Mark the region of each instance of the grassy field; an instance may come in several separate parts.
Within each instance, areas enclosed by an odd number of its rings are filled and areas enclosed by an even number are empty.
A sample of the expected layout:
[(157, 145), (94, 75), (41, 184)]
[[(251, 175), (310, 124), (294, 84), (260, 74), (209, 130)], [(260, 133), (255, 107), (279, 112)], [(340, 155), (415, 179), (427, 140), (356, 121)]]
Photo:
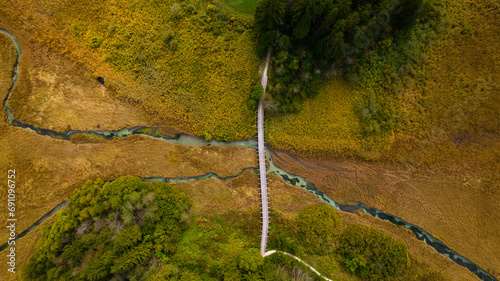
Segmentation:
[(225, 0), (225, 2), (238, 11), (244, 13), (248, 14), (253, 16), (253, 14), (260, 1), (258, 0)]
[[(213, 5), (198, 1), (186, 1), (177, 3), (173, 1), (116, 1), (105, 3), (90, 1), (57, 1), (50, 3), (26, 1), (13, 3), (7, 2), (0, 11), (16, 27), (15, 36), (22, 31), (52, 51), (63, 55), (78, 65), (83, 66), (85, 76), (92, 78), (104, 77), (106, 90), (120, 99), (139, 106), (142, 111), (154, 116), (156, 125), (172, 126), (196, 135), (228, 140), (247, 138), (254, 136), (254, 113), (246, 108), (245, 103), (258, 79), (259, 60), (255, 54), (251, 31), (252, 19), (247, 15), (236, 12), (222, 1)], [(33, 41), (25, 41), (24, 48), (38, 49)], [(68, 73), (81, 76), (76, 70), (70, 68)], [(42, 13), (32, 13), (36, 9)], [(51, 122), (45, 118), (41, 122)]]
[[(28, 3), (20, 1), (16, 10), (8, 1), (0, 11), (28, 35), (34, 33), (37, 42), (85, 67), (80, 71), (54, 54), (49, 58), (61, 61), (59, 69), (50, 69), (50, 60), (39, 59), (47, 56), (32, 42), (24, 40), (23, 45), (33, 44), (33, 59), (25, 59), (24, 67), (36, 66), (23, 74), (32, 84), (20, 85), (19, 91), (13, 96), (12, 103), (22, 120), (39, 125), (43, 123), (56, 130), (65, 130), (69, 124), (73, 128), (96, 128), (98, 121), (79, 118), (78, 114), (97, 115), (87, 108), (99, 108), (91, 104), (109, 104), (101, 108), (100, 115), (115, 103), (123, 107), (122, 114), (108, 119), (125, 119), (121, 124), (143, 123), (173, 127), (193, 134), (229, 140), (254, 136), (254, 114), (244, 106), (253, 85), (258, 79), (258, 60), (255, 56), (251, 32), (251, 11), (256, 1), (215, 2), (213, 6), (194, 1), (179, 3), (171, 2), (128, 2), (116, 0), (106, 5), (81, 1), (55, 2), (51, 5), (30, 2), (45, 13), (31, 14)], [(366, 89), (361, 89), (338, 78), (326, 82), (317, 97), (304, 103), (302, 112), (275, 118), (267, 122), (268, 141), (274, 147), (309, 156), (359, 156), (370, 159), (385, 155), (391, 158), (411, 158), (410, 156), (379, 153), (390, 149), (392, 144), (396, 144), (394, 151), (402, 151), (398, 144), (412, 140), (431, 140), (431, 145), (442, 143), (454, 135), (472, 133), (484, 130), (498, 132), (498, 95), (491, 94), (498, 90), (498, 51), (498, 27), (493, 24), (498, 18), (495, 1), (484, 0), (476, 2), (465, 1), (440, 6), (444, 17), (438, 40), (427, 38), (429, 32), (415, 32), (417, 42), (431, 42), (424, 53), (410, 53), (426, 63), (410, 67), (410, 77), (401, 82), (402, 92), (392, 101), (399, 119), (396, 131), (374, 136), (364, 136), (365, 125), (360, 119), (360, 109), (370, 95)], [(91, 105), (55, 113), (57, 106), (72, 102)], [(120, 101), (139, 106), (146, 121), (123, 113), (135, 111)], [(91, 84), (97, 76), (105, 77), (105, 87)], [(110, 100), (103, 102), (104, 96), (119, 97), (116, 101)], [(126, 20), (131, 18), (141, 20), (141, 26)], [(83, 100), (83, 86), (91, 92)], [(54, 96), (50, 102), (42, 100), (45, 95)], [(66, 76), (84, 77), (79, 82)], [(68, 124), (55, 121), (59, 118), (68, 120)], [(376, 99), (370, 102), (375, 106), (380, 102)], [(423, 24), (416, 28), (425, 29)]]
[(421, 78), (410, 81), (402, 92), (401, 115), (402, 124), (394, 150), (400, 159), (427, 163), (440, 160), (447, 155), (452, 155), (454, 149), (460, 149), (462, 143), (475, 143), (479, 135), (486, 133), (497, 135), (500, 131), (500, 87), (498, 83), (500, 76), (500, 39), (498, 22), (500, 15), (498, 2), (484, 0), (482, 1), (449, 1), (445, 15), (446, 27), (441, 38), (435, 42), (428, 54), (427, 64), (416, 70)]
[[(69, 129), (78, 130), (113, 130), (140, 125), (155, 125), (155, 118), (146, 114), (135, 106), (113, 96), (112, 92), (85, 73), (85, 69), (73, 63), (65, 57), (50, 51), (44, 45), (37, 48), (24, 48), (20, 63), (21, 65), (19, 81), (9, 100), (9, 104), (16, 120), (20, 120), (38, 127), (63, 132)], [(23, 36), (18, 36), (21, 46), (29, 45), (29, 40), (24, 40)]]
[[(13, 68), (16, 60), (17, 54), (15, 49), (10, 40), (6, 36), (2, 34), (0, 37), (0, 47), (3, 51), (0, 54), (0, 59), (2, 66), (0, 69), (0, 90), (6, 97), (6, 95), (12, 84), (12, 80), (11, 77)], [(6, 116), (4, 107), (1, 112), (2, 117)], [(3, 102), (2, 105), (3, 108)]]
[[(500, 199), (498, 173), (500, 166), (495, 158), (500, 148), (500, 137), (488, 143), (478, 143), (477, 147), (483, 147), (483, 154), (478, 154), (474, 162), (469, 162), (470, 157), (464, 158), (459, 155), (446, 161), (424, 167), (417, 167), (408, 163), (398, 164), (345, 160), (325, 160), (321, 161), (291, 156), (285, 153), (278, 153), (273, 159), (276, 164), (291, 173), (305, 176), (307, 180), (312, 182), (322, 191), (339, 202), (358, 201), (397, 216), (424, 229), (439, 239), (448, 246), (495, 276), (499, 274), (497, 270), (500, 262), (495, 253), (499, 251), (500, 242), (498, 235), (500, 223), (500, 210), (497, 203)], [(469, 151), (465, 154), (474, 154), (475, 144), (463, 149)], [(492, 148), (486, 152), (484, 146)]]
[[(151, 114), (149, 120), (112, 115), (110, 119), (126, 119), (120, 124), (145, 123), (168, 126), (208, 138), (214, 137), (228, 140), (254, 136), (254, 116), (244, 105), (253, 83), (257, 81), (257, 60), (254, 54), (250, 30), (251, 20), (239, 12), (234, 13), (221, 2), (209, 6), (196, 2), (186, 2), (181, 5), (171, 2), (159, 4), (154, 1), (140, 4), (115, 1), (110, 5), (72, 1), (63, 3), (57, 1), (52, 5), (33, 3), (46, 13), (31, 15), (26, 3), (21, 1), (14, 10), (8, 2), (0, 11), (24, 30), (34, 34), (37, 41), (71, 59), (86, 66), (87, 82), (56, 83), (65, 80), (64, 72), (83, 76), (68, 64), (58, 71), (48, 69), (46, 61), (25, 61), (40, 66), (23, 72), (31, 84), (20, 85), (19, 92), (13, 95), (12, 103), (24, 120), (38, 125), (44, 123), (57, 130), (66, 130), (68, 125), (49, 123), (58, 118), (69, 120), (71, 128), (95, 128), (98, 121), (81, 119), (77, 115), (88, 113), (85, 108), (97, 106), (71, 109), (82, 113), (67, 112), (55, 113), (55, 106), (73, 101), (82, 104), (82, 92), (78, 86), (85, 85), (94, 96), (113, 95)], [(304, 103), (304, 109), (297, 114), (274, 118), (267, 122), (268, 141), (274, 147), (309, 156), (359, 156), (370, 159), (386, 156), (390, 159), (414, 159), (429, 149), (435, 150), (455, 138), (466, 138), (466, 134), (486, 131), (497, 133), (499, 127), (498, 88), (498, 27), (494, 24), (498, 19), (498, 6), (495, 1), (484, 0), (475, 2), (467, 1), (446, 3), (438, 7), (443, 12), (443, 22), (438, 39), (429, 39), (428, 33), (416, 32), (418, 42), (431, 42), (424, 53), (411, 54), (426, 63), (409, 67), (410, 77), (401, 82), (402, 89), (397, 97), (390, 98), (399, 122), (395, 131), (375, 136), (364, 136), (365, 125), (359, 118), (367, 99), (376, 107), (380, 101), (368, 99), (369, 93), (337, 78), (325, 83), (317, 97)], [(89, 86), (96, 76), (105, 77), (106, 87)], [(129, 18), (141, 19), (144, 23), (140, 29), (137, 24), (125, 22)], [(248, 7), (253, 1), (227, 3), (237, 6)], [(85, 104), (102, 103), (102, 97), (91, 98)], [(55, 96), (51, 102), (43, 101), (43, 95)], [(415, 143), (424, 148), (415, 152)], [(56, 17), (46, 17), (57, 10)], [(122, 112), (134, 111), (125, 107)], [(426, 29), (425, 24), (416, 29)], [(114, 101), (106, 101), (112, 107)]]
[(318, 96), (305, 102), (301, 111), (295, 114), (291, 114), (279, 117), (268, 119), (266, 124), (267, 142), (275, 148), (291, 151), (295, 153), (306, 153), (311, 156), (351, 156), (359, 154), (362, 149), (360, 139), (360, 124), (353, 107), (356, 100), (361, 98), (361, 94), (339, 77), (327, 82), (321, 90)]

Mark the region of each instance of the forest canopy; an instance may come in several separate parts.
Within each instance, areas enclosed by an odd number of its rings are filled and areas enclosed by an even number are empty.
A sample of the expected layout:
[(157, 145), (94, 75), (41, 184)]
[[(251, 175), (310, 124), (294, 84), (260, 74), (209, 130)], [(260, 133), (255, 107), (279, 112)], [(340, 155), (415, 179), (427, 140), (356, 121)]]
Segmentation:
[(300, 106), (298, 100), (313, 96), (317, 91), (318, 84), (330, 72), (345, 70), (354, 66), (373, 51), (384, 47), (379, 41), (390, 40), (384, 44), (389, 44), (393, 37), (403, 34), (415, 24), (423, 6), (423, 0), (294, 0), (290, 1), (280, 0), (262, 0), (255, 13), (255, 21), (258, 29), (259, 55), (263, 56), (271, 48), (274, 55), (274, 71), (270, 90), (272, 97), (280, 103), (279, 112), (283, 113), (298, 110)]
[(134, 276), (141, 280), (148, 273), (143, 269), (151, 266), (157, 260), (162, 260), (176, 253), (178, 241), (188, 225), (185, 218), (190, 206), (187, 196), (177, 187), (163, 183), (148, 184), (136, 177), (126, 176), (111, 182), (105, 182), (101, 180), (89, 181), (68, 200), (69, 206), (61, 212), (51, 226), (43, 228), (34, 254), (23, 269), (22, 276), (26, 280), (108, 280), (122, 276)]

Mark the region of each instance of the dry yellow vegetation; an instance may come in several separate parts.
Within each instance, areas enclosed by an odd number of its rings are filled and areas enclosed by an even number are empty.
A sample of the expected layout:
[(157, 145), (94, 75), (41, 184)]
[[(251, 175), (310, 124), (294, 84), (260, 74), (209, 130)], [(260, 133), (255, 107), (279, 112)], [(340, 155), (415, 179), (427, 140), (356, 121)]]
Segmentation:
[(428, 54), (428, 64), (416, 71), (425, 75), (421, 81), (410, 81), (402, 94), (401, 117), (403, 124), (393, 152), (402, 160), (425, 162), (439, 161), (448, 154), (454, 155), (461, 143), (476, 142), (478, 138), (487, 139), (487, 133), (498, 134), (500, 131), (500, 86), (498, 82), (500, 77), (500, 27), (498, 23), (500, 19), (500, 4), (496, 1), (483, 0), (479, 1), (447, 1), (445, 17), (446, 31), (440, 39), (436, 41)]
[(353, 105), (357, 99), (361, 98), (360, 92), (355, 89), (341, 78), (338, 77), (327, 82), (316, 97), (305, 101), (301, 110), (295, 114), (290, 114), (270, 119), (268, 119), (266, 124), (267, 142), (276, 148), (301, 154), (306, 153), (311, 156), (321, 157), (330, 156), (350, 156), (359, 154), (361, 149), (360, 138), (360, 124)]
[(21, 66), (18, 82), (9, 100), (9, 104), (13, 112), (14, 119), (23, 121), (36, 127), (62, 132), (69, 129), (86, 131), (91, 130), (117, 130), (127, 127), (152, 125), (154, 119), (132, 104), (113, 97), (113, 92), (97, 82), (95, 78), (88, 77), (84, 69), (70, 60), (37, 44), (30, 44), (21, 36), (17, 36), (21, 45), (30, 47), (24, 48), (20, 62)]
[(92, 1), (7, 1), (0, 7), (0, 13), (17, 28), (11, 31), (16, 35), (22, 31), (32, 35), (35, 41), (87, 68), (90, 76), (104, 78), (106, 87), (122, 99), (137, 105), (158, 119), (156, 125), (175, 126), (193, 134), (228, 140), (248, 138), (255, 134), (254, 113), (247, 109), (245, 104), (258, 77), (259, 60), (255, 54), (251, 31), (251, 18), (234, 12), (222, 3), (209, 4), (193, 1), (135, 1), (115, 0), (106, 2)]
[[(12, 74), (12, 70), (14, 66), (17, 56), (16, 51), (10, 40), (2, 34), (0, 37), (0, 48), (3, 52), (0, 52), (0, 62), (2, 63), (2, 67), (0, 69), (0, 91), (6, 95), (8, 91), (12, 84), (11, 76)], [(5, 113), (5, 109), (2, 109), (2, 117)], [(3, 102), (2, 105), (3, 108)]]

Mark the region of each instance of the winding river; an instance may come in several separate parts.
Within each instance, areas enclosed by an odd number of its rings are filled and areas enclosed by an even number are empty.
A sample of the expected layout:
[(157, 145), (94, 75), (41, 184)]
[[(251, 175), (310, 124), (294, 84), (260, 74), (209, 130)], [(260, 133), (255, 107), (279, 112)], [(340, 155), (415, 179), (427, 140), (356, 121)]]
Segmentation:
[[(337, 210), (352, 213), (362, 211), (372, 216), (406, 228), (410, 230), (414, 233), (416, 238), (424, 242), (431, 247), (457, 264), (465, 267), (482, 280), (487, 281), (497, 280), (490, 274), (464, 257), (454, 251), (424, 230), (395, 216), (365, 205), (360, 202), (354, 202), (350, 204), (340, 204), (321, 191), (312, 183), (307, 181), (304, 177), (291, 174), (275, 165), (272, 159), (272, 153), (267, 147), (266, 155), (269, 160), (269, 166), (267, 172), (276, 174), (288, 183), (301, 188), (313, 194), (322, 201)], [(13, 82), (4, 100), (4, 104), (7, 114), (7, 121), (9, 125), (24, 128), (32, 131), (40, 135), (63, 140), (70, 140), (71, 136), (79, 134), (99, 136), (108, 139), (115, 137), (126, 137), (134, 135), (140, 135), (155, 138), (176, 144), (196, 146), (213, 145), (224, 147), (239, 146), (246, 147), (257, 148), (257, 142), (253, 139), (228, 142), (212, 140), (208, 141), (202, 138), (183, 134), (172, 136), (161, 135), (156, 128), (142, 127), (126, 128), (115, 131), (98, 130), (86, 131), (78, 131), (70, 130), (65, 133), (61, 133), (36, 127), (32, 125), (14, 119), (12, 111), (8, 104), (9, 98), (18, 81), (18, 76), (20, 65), (20, 59), (22, 52), (21, 48), (14, 36), (7, 31), (0, 28), (0, 33), (4, 34), (11, 40), (17, 51), (17, 59), (14, 66), (12, 77)], [(156, 177), (143, 179), (150, 181), (162, 181), (171, 183), (180, 182), (186, 182), (206, 179), (212, 177), (222, 180), (227, 180), (237, 177), (247, 170), (256, 169), (258, 168), (250, 167), (242, 170), (236, 175), (223, 178), (214, 173), (208, 173), (203, 175), (184, 178), (168, 178)], [(67, 204), (67, 202), (63, 201), (29, 228), (24, 231), (16, 237), (16, 240), (21, 238), (35, 228), (45, 220)], [(0, 251), (4, 250), (7, 245), (0, 246)]]

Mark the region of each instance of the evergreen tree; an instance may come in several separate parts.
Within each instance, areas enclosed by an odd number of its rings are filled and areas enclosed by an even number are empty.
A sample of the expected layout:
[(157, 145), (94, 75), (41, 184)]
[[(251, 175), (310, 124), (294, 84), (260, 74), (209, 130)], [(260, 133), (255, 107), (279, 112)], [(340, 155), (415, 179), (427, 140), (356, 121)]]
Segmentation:
[(393, 10), (392, 9), (391, 25), (398, 29), (402, 30), (406, 30), (410, 28), (415, 24), (419, 14), (419, 10), (422, 8), (423, 0), (399, 0), (400, 4), (395, 6)]
[(258, 27), (261, 31), (269, 31), (277, 29), (286, 12), (286, 0), (263, 0), (256, 9), (255, 16), (255, 20)]

